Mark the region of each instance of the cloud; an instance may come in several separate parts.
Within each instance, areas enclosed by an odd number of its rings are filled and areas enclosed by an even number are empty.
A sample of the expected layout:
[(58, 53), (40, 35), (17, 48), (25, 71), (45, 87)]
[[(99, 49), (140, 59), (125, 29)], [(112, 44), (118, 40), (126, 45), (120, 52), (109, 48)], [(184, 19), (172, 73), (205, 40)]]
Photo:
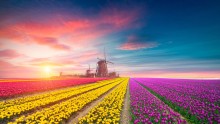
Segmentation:
[(1, 73), (0, 77), (3, 78), (27, 78), (36, 77), (40, 77), (41, 73), (37, 70), (33, 68), (22, 66), (18, 66), (10, 63), (6, 61), (0, 60), (0, 75)]
[(94, 50), (90, 50), (88, 51), (87, 51), (78, 56), (77, 58), (80, 58), (76, 61), (81, 62), (86, 62), (93, 59), (94, 60), (95, 58), (95, 61), (97, 57), (102, 55), (101, 54), (99, 51)]
[(32, 37), (34, 41), (38, 44), (43, 45), (45, 45), (58, 50), (70, 50), (71, 48), (69, 46), (59, 43), (56, 38), (48, 37)]
[(0, 57), (3, 58), (16, 58), (21, 56), (25, 56), (22, 54), (21, 54), (14, 50), (10, 49), (4, 49), (6, 50), (1, 50), (0, 53)]
[(6, 25), (4, 26), (0, 26), (0, 38), (3, 39), (7, 39), (17, 42), (24, 42), (25, 40), (25, 35), (21, 32), (19, 32), (10, 25)]
[[(0, 31), (0, 38), (7, 39), (8, 39), (13, 42), (22, 43), (35, 43), (40, 45), (49, 46), (51, 48), (58, 50), (70, 50), (70, 47), (64, 44), (60, 43), (59, 43), (57, 38), (44, 36), (40, 35), (40, 33), (37, 34), (39, 35), (32, 35), (36, 33), (30, 32), (28, 32), (24, 30), (20, 30), (22, 29), (15, 27), (17, 26), (16, 24), (14, 28), (13, 25), (11, 28), (11, 26), (3, 28)], [(44, 32), (44, 28), (41, 29), (41, 34), (42, 34), (46, 35), (50, 33), (48, 33)], [(50, 32), (55, 32), (51, 30), (50, 30)]]
[(139, 37), (135, 36), (129, 36), (127, 41), (121, 45), (118, 49), (123, 50), (135, 50), (147, 48), (153, 48), (159, 45), (158, 44), (158, 43), (150, 41), (142, 41)]
[(1, 42), (0, 43), (0, 48), (3, 46), (5, 45)]
[(61, 67), (59, 68), (66, 66), (73, 67), (79, 65), (81, 65), (85, 63), (87, 64), (91, 62), (95, 64), (96, 58), (100, 56), (101, 56), (100, 52), (95, 50), (86, 50), (88, 51), (83, 51), (80, 53), (75, 54), (71, 53), (67, 55), (53, 57), (47, 58), (36, 58), (31, 60), (26, 63), (27, 65), (36, 66), (48, 66)]
[(47, 66), (60, 67), (70, 65), (74, 65), (75, 63), (74, 61), (58, 58), (36, 58), (38, 59), (33, 59), (28, 62), (29, 65), (36, 66), (41, 66), (39, 67), (43, 66)]
[(65, 62), (72, 61), (79, 64), (80, 63), (87, 63), (92, 61), (90, 60), (96, 60), (97, 57), (101, 56), (101, 53), (99, 51), (95, 50), (89, 50), (76, 54), (74, 54), (69, 56), (69, 55), (61, 57), (58, 57), (57, 59), (62, 62)]
[(0, 25), (0, 39), (8, 39), (12, 42), (22, 43), (29, 44), (33, 44), (33, 43), (45, 46), (48, 46), (53, 49), (60, 50), (70, 50), (72, 46), (65, 45), (73, 43), (79, 46), (83, 46), (89, 43), (91, 45), (95, 44), (94, 40), (110, 34), (114, 32), (118, 32), (123, 30), (127, 28), (131, 28), (134, 26), (134, 22), (139, 18), (139, 10), (136, 8), (130, 10), (118, 8), (106, 8), (99, 11), (96, 15), (91, 16), (87, 16), (80, 14), (76, 15), (66, 14), (68, 13), (62, 14), (53, 14), (47, 15), (43, 14), (37, 15), (39, 17), (34, 18), (30, 15), (26, 15), (31, 19), (23, 20), (17, 19), (17, 16), (13, 16), (7, 19), (8, 21), (4, 22), (5, 24)]
[(6, 68), (14, 66), (13, 65), (7, 62), (0, 60), (0, 66), (1, 68), (5, 67)]
[(58, 66), (62, 66), (64, 65), (56, 62), (49, 61), (45, 61), (47, 62), (40, 62), (31, 64), (31, 65), (36, 66), (41, 66), (39, 67), (46, 66), (54, 66), (52, 67)]
[[(50, 13), (39, 13), (37, 12), (34, 14), (27, 12), (20, 14), (16, 14), (17, 16), (10, 14), (0, 25), (0, 40), (4, 42), (4, 47), (12, 48), (17, 50), (22, 53), (27, 52), (28, 58), (19, 58), (14, 61), (8, 61), (13, 63), (7, 66), (11, 68), (5, 68), (1, 71), (0, 75), (8, 73), (10, 76), (10, 69), (15, 74), (16, 70), (23, 72), (21, 69), (24, 67), (24, 70), (28, 70), (26, 67), (37, 70), (41, 69), (41, 66), (45, 66), (49, 65), (58, 70), (62, 70), (63, 68), (68, 69), (72, 68), (77, 69), (82, 68), (83, 74), (88, 63), (95, 68), (98, 57), (104, 56), (97, 49), (101, 46), (100, 44), (105, 42), (105, 40), (100, 40), (110, 35), (131, 28), (135, 28), (136, 21), (139, 19), (141, 12), (136, 8), (128, 10), (124, 8), (114, 8), (102, 7), (104, 8), (97, 11), (99, 12), (89, 15), (85, 15), (76, 11), (74, 14), (63, 11), (64, 12)], [(17, 55), (9, 55), (15, 58)], [(67, 52), (59, 52), (61, 51), (69, 51)], [(39, 57), (38, 59), (34, 59), (35, 57)], [(41, 57), (49, 57), (47, 58), (39, 58)], [(16, 73), (16, 77), (20, 73)], [(85, 45), (87, 50), (85, 52)], [(19, 63), (21, 63), (22, 67)]]
[(108, 8), (104, 10), (100, 13), (100, 19), (99, 23), (105, 25), (103, 24), (108, 25), (119, 29), (121, 28), (125, 28), (130, 27), (135, 25), (131, 24), (138, 20), (140, 16), (139, 13), (140, 15), (140, 10), (137, 8), (133, 8), (129, 11), (128, 9), (124, 9), (112, 7), (113, 8)]

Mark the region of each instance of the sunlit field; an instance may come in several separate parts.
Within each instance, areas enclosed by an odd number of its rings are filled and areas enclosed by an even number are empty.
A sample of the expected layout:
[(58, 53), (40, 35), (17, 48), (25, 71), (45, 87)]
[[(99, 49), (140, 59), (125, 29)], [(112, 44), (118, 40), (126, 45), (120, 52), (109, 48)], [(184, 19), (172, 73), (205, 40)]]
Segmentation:
[(25, 80), (13, 81), (8, 80), (0, 83), (1, 88), (0, 91), (1, 95), (0, 108), (0, 122), (4, 124), (29, 123), (64, 123), (71, 124), (75, 123), (84, 124), (108, 124), (121, 123), (125, 124), (130, 123), (139, 124), (137, 123), (146, 124), (151, 123), (158, 124), (162, 123), (167, 124), (176, 124), (197, 123), (201, 124), (206, 123), (212, 123), (216, 124), (220, 123), (220, 80), (199, 80), (177, 79), (138, 78), (114, 78), (110, 79), (94, 78), (71, 79), (49, 80)]

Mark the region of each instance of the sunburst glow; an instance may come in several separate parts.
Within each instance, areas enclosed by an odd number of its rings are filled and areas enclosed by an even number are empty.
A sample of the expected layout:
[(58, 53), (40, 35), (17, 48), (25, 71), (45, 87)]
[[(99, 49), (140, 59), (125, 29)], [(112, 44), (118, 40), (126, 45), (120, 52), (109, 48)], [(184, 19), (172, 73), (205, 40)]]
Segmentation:
[(48, 66), (46, 66), (45, 65), (44, 70), (46, 73), (50, 73), (51, 72), (51, 68)]

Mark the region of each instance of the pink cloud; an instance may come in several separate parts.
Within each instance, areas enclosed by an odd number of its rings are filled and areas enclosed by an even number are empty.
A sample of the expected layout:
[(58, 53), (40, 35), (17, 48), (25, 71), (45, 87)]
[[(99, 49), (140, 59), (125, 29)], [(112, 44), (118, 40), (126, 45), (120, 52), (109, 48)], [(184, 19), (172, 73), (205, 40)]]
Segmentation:
[(85, 51), (81, 53), (75, 54), (68, 56), (70, 55), (59, 57), (57, 57), (53, 60), (59, 62), (59, 63), (63, 63), (71, 65), (75, 65), (85, 62), (87, 63), (91, 61), (92, 60), (96, 60), (96, 58), (102, 56), (102, 55), (99, 51), (95, 50), (87, 50), (89, 51)]
[(137, 20), (139, 16), (138, 14), (138, 10), (132, 11), (129, 14), (127, 10), (111, 9), (107, 9), (102, 11), (101, 11), (99, 15), (95, 18), (87, 19), (83, 19), (83, 18), (79, 21), (69, 21), (65, 23), (66, 27), (68, 24), (68, 27), (74, 29), (74, 33), (70, 34), (71, 38), (70, 37), (70, 42), (74, 42), (75, 44), (82, 45), (90, 43), (91, 45), (92, 40), (94, 40), (112, 33), (112, 32), (116, 32), (126, 29), (124, 28), (129, 28), (135, 25), (131, 24), (133, 23)]
[(4, 39), (8, 39), (12, 40), (16, 42), (24, 42), (25, 40), (24, 41), (25, 37), (24, 34), (15, 30), (13, 27), (9, 26), (3, 26), (5, 27), (0, 27), (0, 38)]
[(127, 9), (116, 8), (112, 7), (114, 8), (110, 8), (103, 10), (100, 14), (100, 23), (104, 24), (108, 24), (114, 27), (119, 29), (122, 28), (133, 26), (135, 25), (131, 23), (134, 23), (140, 16), (140, 10), (138, 8), (132, 9), (130, 10), (132, 11), (128, 11)]
[(80, 55), (79, 60), (77, 61), (82, 62), (88, 61), (92, 59), (96, 59), (97, 57), (101, 56), (101, 53), (99, 51), (91, 50), (92, 51), (88, 51)]
[(40, 62), (31, 64), (31, 65), (36, 66), (41, 66), (39, 67), (44, 66), (62, 66), (64, 65), (56, 62), (49, 61), (45, 61), (47, 62)]
[[(108, 9), (101, 10), (96, 16), (92, 17), (88, 17), (77, 15), (51, 15), (46, 17), (51, 19), (48, 21), (41, 22), (37, 20), (31, 21), (28, 20), (24, 22), (16, 22), (13, 24), (2, 26), (0, 28), (0, 38), (4, 38), (9, 39), (13, 42), (24, 43), (36, 43), (41, 45), (48, 46), (51, 48), (58, 50), (69, 50), (71, 46), (64, 45), (66, 44), (62, 42), (74, 43), (79, 45), (84, 44), (90, 43), (94, 40), (101, 37), (109, 34), (115, 32), (128, 28), (132, 27), (134, 22), (138, 19), (139, 15), (139, 9), (134, 9), (128, 12), (127, 10), (119, 9), (113, 8), (115, 9)], [(66, 38), (65, 41), (60, 39)]]
[(56, 67), (54, 66), (59, 67), (68, 65), (72, 65), (76, 63), (75, 62), (71, 60), (64, 59), (57, 57), (59, 58), (52, 59), (54, 58), (41, 58), (33, 59), (28, 62), (29, 65), (38, 66), (52, 66)]
[(64, 21), (63, 24), (65, 30), (66, 28), (66, 31), (74, 31), (86, 29), (91, 28), (95, 26), (96, 26), (96, 22), (94, 20), (90, 20), (85, 18), (80, 18), (82, 19), (74, 20)]
[(59, 43), (56, 38), (48, 37), (39, 37), (33, 36), (32, 39), (38, 44), (48, 46), (55, 49), (60, 50), (70, 50), (71, 48), (69, 46)]
[(5, 58), (14, 58), (19, 57), (24, 55), (22, 54), (21, 54), (14, 50), (10, 49), (5, 49), (7, 50), (1, 50), (0, 53), (0, 57)]
[(129, 36), (127, 41), (120, 46), (119, 49), (124, 50), (135, 50), (147, 48), (152, 48), (157, 46), (159, 45), (155, 42), (151, 42), (147, 41), (148, 42), (144, 41), (145, 42), (141, 41), (140, 40), (138, 37), (134, 36)]
[(67, 29), (62, 25), (63, 21), (62, 21), (59, 23), (57, 23), (57, 18), (53, 17), (49, 17), (47, 18), (51, 18), (50, 22), (44, 22), (44, 23), (36, 21), (20, 22), (18, 22), (11, 26), (11, 28), (17, 31), (18, 32), (24, 32), (24, 34), (29, 35), (37, 36), (42, 37), (55, 37), (59, 36), (59, 35), (69, 31), (71, 29)]
[(31, 63), (35, 63), (45, 61), (49, 61), (49, 58), (35, 58), (29, 61)]
[[(9, 39), (14, 42), (23, 43), (36, 43), (40, 45), (49, 46), (51, 48), (58, 50), (70, 50), (70, 47), (64, 44), (58, 42), (57, 38), (51, 37), (43, 37), (39, 32), (37, 36), (33, 35), (33, 34), (37, 33), (29, 32), (25, 32), (25, 30), (20, 30), (16, 28), (10, 27), (11, 26), (4, 28), (1, 30), (0, 31), (0, 37), (3, 38)], [(43, 35), (50, 34), (45, 32), (44, 33), (44, 28), (41, 29), (41, 34), (45, 34)], [(52, 30), (49, 32), (53, 32)]]
[(39, 70), (34, 69), (29, 67), (21, 66), (17, 66), (5, 61), (0, 60), (0, 75), (1, 73), (0, 77), (7, 78), (27, 78), (36, 77), (40, 77), (40, 73)]
[(13, 65), (7, 62), (0, 60), (0, 67), (3, 68), (3, 67), (7, 68), (13, 66)]
[(48, 65), (56, 67), (71, 66), (75, 66), (80, 65), (85, 62), (86, 63), (87, 63), (91, 60), (96, 60), (96, 58), (102, 56), (102, 55), (99, 51), (93, 50), (87, 50), (89, 51), (85, 51), (81, 53), (75, 54), (71, 54), (62, 56), (47, 58), (39, 58), (33, 59), (29, 61), (26, 63), (27, 65), (38, 66), (46, 66)]

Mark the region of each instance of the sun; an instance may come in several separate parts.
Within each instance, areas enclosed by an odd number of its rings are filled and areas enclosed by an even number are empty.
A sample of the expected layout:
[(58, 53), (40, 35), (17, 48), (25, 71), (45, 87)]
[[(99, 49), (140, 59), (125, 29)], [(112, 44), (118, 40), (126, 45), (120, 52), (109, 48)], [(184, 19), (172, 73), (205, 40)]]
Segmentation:
[(49, 66), (45, 66), (44, 69), (45, 72), (47, 73), (51, 72), (51, 68)]

